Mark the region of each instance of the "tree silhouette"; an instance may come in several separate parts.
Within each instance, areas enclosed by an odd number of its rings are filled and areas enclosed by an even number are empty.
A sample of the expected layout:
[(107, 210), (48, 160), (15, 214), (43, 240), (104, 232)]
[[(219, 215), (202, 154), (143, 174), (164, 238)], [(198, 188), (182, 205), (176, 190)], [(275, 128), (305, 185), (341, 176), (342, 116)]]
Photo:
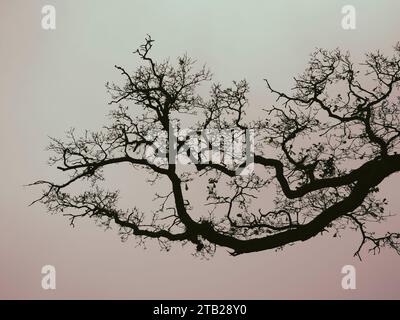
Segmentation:
[[(354, 254), (360, 257), (361, 248), (367, 243), (374, 252), (385, 246), (392, 247), (400, 254), (400, 234), (390, 232), (377, 236), (373, 230), (373, 223), (380, 223), (389, 216), (385, 211), (386, 199), (380, 199), (378, 186), (388, 176), (400, 170), (400, 156), (396, 153), (399, 143), (400, 132), (399, 113), (400, 98), (397, 94), (400, 87), (400, 43), (394, 47), (394, 56), (390, 58), (379, 52), (366, 54), (364, 63), (354, 66), (348, 53), (320, 49), (313, 53), (304, 73), (294, 79), (294, 87), (290, 94), (277, 91), (265, 80), (270, 92), (277, 97), (275, 105), (266, 108), (259, 119), (250, 120), (247, 115), (249, 86), (245, 80), (234, 82), (231, 87), (225, 88), (220, 84), (212, 84), (208, 99), (196, 93), (201, 84), (211, 81), (211, 74), (205, 67), (195, 70), (195, 62), (186, 55), (178, 58), (176, 65), (167, 60), (158, 63), (149, 55), (154, 41), (148, 36), (143, 44), (135, 53), (144, 63), (132, 74), (119, 66), (115, 66), (124, 78), (124, 85), (106, 83), (111, 96), (111, 104), (116, 106), (110, 113), (112, 123), (96, 133), (87, 132), (79, 138), (71, 129), (66, 141), (52, 139), (48, 149), (53, 152), (50, 162), (69, 175), (66, 181), (60, 184), (41, 180), (32, 184), (44, 186), (42, 197), (33, 202), (41, 202), (53, 213), (63, 212), (73, 224), (77, 218), (86, 217), (94, 218), (105, 227), (118, 226), (122, 239), (135, 235), (141, 243), (147, 238), (156, 238), (163, 249), (169, 249), (173, 241), (194, 244), (199, 254), (212, 254), (218, 246), (229, 248), (232, 255), (278, 248), (299, 241), (304, 241), (326, 231), (336, 236), (343, 228), (354, 228), (362, 234), (361, 243)], [(199, 154), (184, 147), (186, 140), (171, 134), (171, 123), (180, 123), (186, 121), (196, 134), (205, 130), (216, 132), (238, 128), (242, 134), (250, 129), (256, 131), (252, 161), (256, 170), (240, 175), (237, 169), (247, 166), (244, 162), (226, 164), (222, 161), (198, 161), (184, 166), (172, 161), (153, 161), (146, 152), (152, 147), (156, 154), (171, 155), (171, 139), (177, 139), (176, 151), (184, 151), (194, 159), (201, 160)], [(156, 210), (143, 211), (137, 207), (127, 210), (117, 209), (118, 191), (103, 190), (103, 168), (123, 163), (146, 170), (153, 185), (162, 180), (168, 181), (169, 189), (164, 193), (155, 193)], [(90, 190), (77, 194), (68, 190), (79, 181), (90, 181)], [(203, 206), (193, 206), (188, 193), (189, 186), (198, 190), (197, 198), (205, 200)], [(207, 138), (207, 145), (215, 147), (227, 158), (231, 156), (218, 140)], [(275, 193), (273, 209), (261, 202), (263, 195)], [(153, 148), (162, 133), (166, 134), (168, 146)]]

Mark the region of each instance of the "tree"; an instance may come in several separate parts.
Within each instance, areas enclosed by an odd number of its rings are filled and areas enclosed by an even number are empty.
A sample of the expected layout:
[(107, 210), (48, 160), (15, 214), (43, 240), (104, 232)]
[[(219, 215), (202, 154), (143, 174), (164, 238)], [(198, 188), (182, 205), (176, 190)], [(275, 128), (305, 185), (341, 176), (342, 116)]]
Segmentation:
[[(193, 243), (200, 254), (213, 253), (217, 246), (229, 248), (232, 255), (279, 248), (300, 241), (304, 241), (324, 232), (332, 232), (335, 237), (343, 228), (355, 228), (362, 236), (361, 243), (355, 253), (359, 258), (362, 247), (368, 243), (374, 252), (385, 246), (391, 247), (400, 253), (400, 234), (391, 232), (377, 236), (373, 230), (374, 223), (380, 223), (389, 216), (385, 211), (386, 199), (380, 199), (378, 186), (384, 179), (400, 170), (400, 156), (397, 152), (400, 135), (399, 110), (400, 96), (396, 95), (400, 87), (400, 43), (394, 47), (394, 56), (389, 58), (379, 52), (366, 54), (364, 63), (354, 66), (348, 53), (320, 49), (312, 54), (305, 72), (294, 79), (294, 88), (290, 94), (277, 91), (265, 80), (270, 93), (277, 97), (275, 106), (268, 107), (259, 119), (247, 119), (249, 85), (244, 79), (226, 88), (219, 84), (212, 84), (209, 97), (205, 99), (196, 93), (199, 86), (211, 80), (211, 74), (205, 67), (195, 70), (195, 61), (185, 55), (177, 59), (176, 66), (168, 60), (157, 63), (150, 55), (154, 41), (149, 36), (135, 53), (144, 63), (132, 74), (119, 66), (115, 66), (124, 78), (124, 85), (107, 83), (112, 105), (117, 105), (110, 113), (112, 121), (99, 132), (87, 132), (79, 138), (71, 129), (66, 140), (52, 139), (48, 149), (54, 153), (49, 162), (70, 176), (61, 184), (41, 180), (32, 184), (44, 186), (42, 197), (33, 202), (41, 202), (53, 213), (63, 212), (74, 226), (76, 218), (89, 217), (95, 219), (105, 226), (117, 225), (123, 240), (132, 235), (137, 237), (142, 241), (147, 238), (157, 239), (163, 249), (169, 249), (172, 242)], [(202, 161), (200, 152), (186, 146), (187, 139), (171, 133), (171, 123), (188, 122), (196, 134), (203, 131), (216, 132), (237, 128), (241, 133), (233, 137), (234, 141), (250, 129), (256, 132), (252, 157), (256, 170), (239, 175), (237, 168), (243, 168), (247, 163)], [(159, 206), (156, 210), (146, 212), (136, 207), (129, 210), (117, 209), (118, 191), (109, 191), (101, 187), (104, 167), (125, 163), (147, 170), (152, 184), (160, 180), (167, 180), (170, 188), (165, 194), (155, 193)], [(171, 152), (184, 151), (197, 161), (182, 167), (174, 161), (152, 161), (148, 155), (149, 148), (170, 160)], [(188, 186), (199, 188), (203, 181), (208, 181), (204, 206), (194, 208), (187, 196)], [(256, 205), (262, 194), (276, 192), (273, 210), (267, 210), (263, 204)], [(226, 158), (232, 157), (220, 141), (207, 137), (206, 144), (217, 149)], [(86, 192), (75, 194), (68, 189), (80, 181), (90, 181), (90, 187)], [(156, 143), (163, 133), (167, 143), (166, 147)]]

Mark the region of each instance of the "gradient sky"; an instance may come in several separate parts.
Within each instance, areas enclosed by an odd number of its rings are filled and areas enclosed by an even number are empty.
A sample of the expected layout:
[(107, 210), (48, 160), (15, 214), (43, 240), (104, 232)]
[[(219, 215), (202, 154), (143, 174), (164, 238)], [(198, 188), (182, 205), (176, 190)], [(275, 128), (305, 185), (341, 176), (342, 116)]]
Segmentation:
[[(276, 88), (285, 90), (292, 86), (292, 77), (301, 72), (315, 47), (348, 49), (356, 62), (367, 51), (379, 49), (390, 54), (391, 47), (400, 39), (400, 1), (323, 1), (319, 0), (283, 1), (176, 1), (115, 1), (91, 0), (47, 1), (1, 0), (0, 5), (0, 143), (1, 147), (0, 222), (0, 298), (77, 299), (203, 298), (310, 299), (400, 298), (400, 257), (387, 249), (375, 256), (365, 253), (362, 262), (352, 256), (360, 239), (357, 233), (346, 231), (340, 239), (328, 235), (290, 246), (279, 252), (272, 251), (249, 254), (233, 258), (222, 248), (211, 260), (202, 260), (191, 255), (193, 248), (176, 246), (168, 253), (160, 252), (157, 245), (149, 243), (147, 251), (136, 247), (134, 241), (121, 242), (115, 230), (104, 232), (91, 221), (79, 221), (75, 228), (70, 227), (65, 217), (48, 215), (43, 205), (28, 207), (29, 202), (39, 195), (40, 190), (22, 186), (41, 178), (59, 179), (60, 174), (45, 164), (49, 154), (45, 151), (49, 136), (62, 137), (69, 128), (98, 130), (105, 122), (109, 98), (104, 87), (106, 81), (118, 81), (122, 78), (113, 66), (118, 63), (133, 71), (139, 62), (132, 53), (149, 33), (156, 41), (153, 55), (157, 58), (174, 57), (186, 53), (209, 66), (214, 75), (214, 80), (227, 84), (232, 80), (246, 78), (251, 86), (251, 102), (254, 114), (273, 101), (262, 80), (267, 77)], [(110, 184), (129, 190), (131, 202), (146, 208), (152, 198), (153, 189), (144, 183), (145, 176), (139, 172), (127, 173), (124, 167), (113, 171)], [(400, 182), (398, 173), (386, 180), (381, 189), (390, 202), (390, 211), (395, 214), (400, 207), (398, 192)], [(57, 30), (47, 32), (41, 28), (41, 7), (46, 4), (53, 4), (57, 11)], [(41, 287), (41, 267), (46, 264), (55, 265), (57, 272), (57, 290), (44, 291)], [(346, 4), (353, 4), (357, 11), (357, 30), (346, 31), (341, 28), (341, 7)], [(347, 264), (355, 265), (357, 272), (357, 290), (344, 291), (341, 287), (341, 267)], [(400, 231), (400, 216), (388, 221), (385, 226)]]

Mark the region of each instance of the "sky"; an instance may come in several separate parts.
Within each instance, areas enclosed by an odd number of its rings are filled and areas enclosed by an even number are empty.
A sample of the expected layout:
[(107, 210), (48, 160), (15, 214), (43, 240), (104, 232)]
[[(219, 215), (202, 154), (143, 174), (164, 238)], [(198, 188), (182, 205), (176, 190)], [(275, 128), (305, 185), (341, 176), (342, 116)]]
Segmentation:
[[(44, 178), (60, 181), (61, 175), (47, 164), (49, 136), (62, 138), (69, 128), (96, 130), (105, 124), (109, 98), (105, 88), (106, 81), (120, 81), (120, 75), (114, 68), (115, 64), (125, 66), (132, 71), (140, 65), (133, 53), (148, 33), (156, 40), (153, 54), (156, 59), (174, 58), (185, 53), (211, 68), (214, 81), (225, 84), (245, 78), (250, 84), (251, 113), (257, 114), (274, 100), (267, 90), (263, 79), (267, 77), (276, 88), (287, 91), (293, 84), (293, 77), (302, 72), (311, 53), (317, 47), (348, 50), (355, 61), (361, 61), (365, 52), (378, 50), (389, 53), (398, 40), (400, 2), (395, 0), (369, 1), (322, 1), (318, 0), (280, 1), (205, 1), (183, 0), (161, 1), (95, 0), (45, 1), (1, 0), (0, 5), (0, 174), (0, 299), (301, 299), (400, 299), (400, 256), (389, 250), (384, 250), (378, 255), (364, 253), (362, 262), (353, 256), (360, 240), (359, 234), (348, 230), (339, 238), (318, 236), (306, 242), (286, 247), (283, 251), (266, 251), (233, 257), (222, 247), (213, 258), (206, 260), (193, 256), (193, 247), (174, 246), (170, 252), (160, 252), (157, 244), (149, 243), (146, 249), (136, 246), (134, 239), (122, 243), (115, 229), (104, 231), (89, 220), (79, 221), (73, 229), (65, 217), (48, 214), (42, 205), (28, 206), (40, 193), (40, 189), (24, 187), (28, 183)], [(109, 183), (125, 190), (129, 198), (126, 204), (149, 206), (152, 200), (153, 188), (145, 183), (145, 174), (122, 167), (113, 171)], [(389, 210), (395, 215), (400, 207), (398, 192), (400, 175), (396, 174), (384, 181), (381, 190), (390, 202)], [(343, 290), (341, 269), (345, 264), (356, 267), (357, 285), (356, 290)], [(41, 25), (42, 7), (49, 4), (56, 8), (56, 30), (44, 30)], [(41, 268), (46, 264), (56, 267), (56, 290), (43, 290)], [(344, 30), (341, 25), (343, 6), (349, 4), (356, 8), (356, 30)], [(400, 230), (400, 217), (392, 217), (385, 225)]]

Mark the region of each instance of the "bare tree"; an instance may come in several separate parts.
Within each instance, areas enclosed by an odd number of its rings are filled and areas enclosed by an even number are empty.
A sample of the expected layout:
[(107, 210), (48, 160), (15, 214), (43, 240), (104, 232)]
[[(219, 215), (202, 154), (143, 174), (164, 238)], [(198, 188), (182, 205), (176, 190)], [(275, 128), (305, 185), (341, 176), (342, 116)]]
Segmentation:
[[(338, 50), (329, 51), (321, 49), (312, 54), (305, 72), (294, 80), (294, 88), (290, 94), (277, 91), (265, 80), (270, 92), (277, 97), (275, 105), (265, 109), (261, 119), (247, 119), (249, 85), (245, 80), (234, 82), (231, 87), (225, 88), (219, 84), (212, 84), (209, 97), (205, 99), (196, 93), (199, 86), (211, 80), (211, 74), (205, 67), (195, 70), (195, 62), (187, 56), (179, 57), (175, 65), (169, 61), (157, 62), (149, 55), (154, 41), (148, 36), (145, 43), (135, 52), (144, 64), (132, 74), (122, 67), (115, 66), (124, 78), (124, 85), (106, 84), (111, 96), (111, 104), (116, 106), (110, 113), (112, 122), (97, 133), (87, 133), (77, 138), (73, 130), (69, 132), (67, 141), (53, 139), (48, 149), (55, 154), (49, 160), (60, 170), (69, 174), (66, 181), (60, 184), (40, 180), (33, 185), (44, 185), (43, 195), (36, 201), (45, 204), (51, 213), (63, 212), (73, 224), (77, 218), (86, 217), (94, 218), (104, 226), (117, 225), (123, 240), (132, 235), (142, 241), (147, 238), (157, 239), (162, 248), (169, 250), (171, 242), (193, 243), (199, 253), (213, 253), (217, 246), (229, 248), (232, 255), (278, 248), (299, 241), (304, 241), (326, 231), (336, 236), (340, 230), (348, 227), (358, 230), (363, 238), (355, 253), (358, 257), (363, 246), (368, 243), (374, 252), (385, 246), (393, 247), (400, 254), (400, 234), (391, 232), (376, 236), (373, 226), (389, 217), (384, 208), (387, 201), (377, 194), (379, 185), (384, 179), (400, 170), (400, 156), (396, 153), (400, 136), (399, 108), (400, 102), (400, 43), (394, 47), (394, 56), (389, 58), (379, 52), (367, 54), (364, 63), (354, 66), (349, 55)], [(221, 162), (199, 161), (191, 165), (182, 166), (172, 161), (157, 162), (149, 160), (146, 151), (161, 135), (150, 134), (155, 131), (166, 133), (167, 141), (171, 141), (171, 123), (192, 119), (192, 127), (196, 132), (205, 129), (222, 130), (233, 128), (256, 130), (256, 140), (253, 159), (256, 170), (245, 175), (238, 175), (234, 165)], [(118, 192), (101, 189), (102, 171), (106, 166), (127, 163), (148, 171), (150, 184), (165, 179), (170, 186), (166, 193), (155, 193), (158, 209), (149, 211), (138, 209), (122, 210), (117, 208)], [(204, 178), (207, 183), (203, 206), (194, 208), (187, 196), (188, 185), (199, 188)], [(263, 195), (276, 192), (273, 209), (267, 210), (266, 206), (257, 202)], [(90, 190), (77, 194), (68, 191), (79, 181), (90, 181)], [(155, 151), (169, 155), (172, 149), (161, 147)], [(183, 148), (185, 141), (178, 139), (177, 149)]]

